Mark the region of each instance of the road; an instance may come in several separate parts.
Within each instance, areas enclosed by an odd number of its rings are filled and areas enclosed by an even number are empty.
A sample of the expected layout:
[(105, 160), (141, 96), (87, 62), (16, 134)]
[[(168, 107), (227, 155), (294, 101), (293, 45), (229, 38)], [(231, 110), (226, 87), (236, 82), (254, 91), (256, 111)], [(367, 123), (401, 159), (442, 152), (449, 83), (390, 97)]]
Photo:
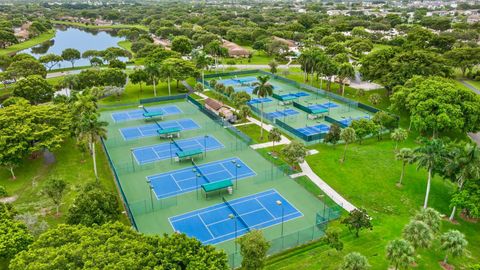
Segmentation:
[[(473, 140), (480, 146), (480, 132), (476, 132), (478, 133), (468, 133), (468, 136)], [(463, 80), (459, 80), (461, 83), (470, 89), (474, 92), (478, 94), (480, 94), (480, 90), (475, 87), (472, 85)]]

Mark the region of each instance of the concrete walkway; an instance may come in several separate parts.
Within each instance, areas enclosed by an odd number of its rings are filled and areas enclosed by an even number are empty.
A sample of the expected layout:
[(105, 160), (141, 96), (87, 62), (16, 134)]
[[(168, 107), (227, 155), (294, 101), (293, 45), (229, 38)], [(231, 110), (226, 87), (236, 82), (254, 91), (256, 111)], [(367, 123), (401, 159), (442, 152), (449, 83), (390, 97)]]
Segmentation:
[[(460, 79), (459, 81), (464, 85), (470, 89), (474, 92), (478, 94), (480, 94), (480, 90), (478, 89), (474, 86), (465, 81), (466, 80)], [(476, 133), (468, 133), (468, 136), (480, 146), (480, 132)]]
[(299, 164), (304, 174), (310, 178), (312, 182), (313, 182), (329, 197), (344, 209), (349, 212), (357, 208), (354, 205), (349, 202), (339, 194), (325, 182), (317, 175), (315, 174), (306, 161), (303, 161), (305, 162)]

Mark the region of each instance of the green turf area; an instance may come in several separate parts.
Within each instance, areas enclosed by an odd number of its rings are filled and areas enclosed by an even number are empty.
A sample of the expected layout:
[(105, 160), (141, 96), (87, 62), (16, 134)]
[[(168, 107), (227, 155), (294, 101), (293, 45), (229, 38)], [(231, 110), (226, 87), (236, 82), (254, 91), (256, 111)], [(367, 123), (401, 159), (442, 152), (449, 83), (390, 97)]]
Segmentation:
[[(364, 207), (373, 218), (374, 231), (365, 231), (360, 234), (360, 238), (356, 239), (344, 226), (336, 223), (331, 226), (343, 229), (341, 240), (346, 244), (344, 250), (340, 252), (333, 251), (321, 243), (311, 245), (283, 255), (280, 259), (273, 257), (267, 269), (336, 269), (345, 255), (350, 252), (355, 251), (360, 252), (367, 257), (373, 269), (388, 269), (388, 263), (385, 258), (385, 247), (390, 240), (401, 238), (402, 230), (416, 210), (422, 205), (426, 186), (426, 172), (422, 170), (416, 170), (415, 165), (408, 165), (403, 188), (398, 188), (395, 184), (399, 177), (401, 168), (400, 162), (394, 159), (394, 143), (389, 140), (377, 141), (373, 139), (369, 139), (361, 145), (356, 144), (350, 145), (347, 151), (347, 160), (341, 166), (338, 161), (342, 154), (343, 147), (339, 146), (335, 148), (321, 144), (314, 147), (320, 153), (307, 157), (307, 161), (315, 172), (324, 180), (348, 200), (358, 207)], [(452, 259), (451, 262), (458, 267), (476, 261), (480, 258), (480, 246), (476, 243), (480, 242), (480, 224), (467, 223), (459, 218), (459, 224), (455, 225), (443, 221), (442, 230), (455, 229), (462, 231), (466, 236), (469, 243), (468, 249), (472, 255), (463, 258)], [(444, 214), (450, 214), (449, 199), (453, 188), (451, 184), (435, 176), (432, 185), (429, 205)], [(438, 239), (430, 249), (420, 251), (417, 260), (418, 266), (414, 269), (440, 269), (438, 262), (445, 255), (439, 248)], [(416, 147), (413, 137), (399, 146), (403, 147)], [(307, 183), (307, 189), (314, 190), (311, 185)]]
[[(105, 143), (116, 168), (124, 191), (140, 231), (148, 234), (171, 233), (172, 227), (168, 221), (169, 217), (216, 204), (221, 203), (221, 197), (215, 196), (206, 201), (201, 195), (197, 200), (195, 192), (180, 194), (169, 198), (157, 200), (153, 198), (153, 207), (145, 177), (192, 166), (189, 162), (176, 162), (169, 159), (143, 165), (140, 165), (130, 157), (130, 149), (137, 147), (153, 145), (169, 141), (155, 137), (147, 137), (126, 141), (120, 134), (119, 128), (139, 126), (146, 123), (143, 119), (114, 123), (111, 116), (112, 111), (103, 111), (101, 118), (110, 123), (108, 127), (108, 139)], [(322, 209), (322, 202), (288, 177), (266, 160), (262, 156), (240, 140), (226, 129), (215, 123), (191, 104), (182, 101), (168, 104), (177, 106), (182, 110), (182, 114), (166, 116), (164, 120), (169, 120), (189, 118), (195, 121), (201, 128), (181, 132), (181, 139), (207, 135), (213, 136), (224, 145), (224, 148), (207, 152), (206, 157), (196, 159), (197, 165), (233, 157), (239, 158), (258, 174), (252, 177), (241, 180), (238, 184), (239, 188), (228, 199), (238, 198), (274, 188), (303, 213), (304, 217), (289, 221), (285, 225), (285, 235), (289, 235), (286, 239), (291, 241), (300, 235), (295, 232), (301, 229), (308, 228), (308, 237), (311, 237), (313, 225), (315, 224), (315, 214)], [(264, 230), (266, 237), (270, 240), (280, 237), (280, 225), (275, 225)], [(216, 245), (229, 253), (233, 252), (233, 240)], [(304, 230), (300, 238), (306, 237)], [(289, 245), (294, 243), (289, 241)]]
[(237, 64), (243, 64), (248, 65), (248, 64), (252, 65), (257, 64), (268, 64), (275, 58), (272, 56), (270, 56), (265, 53), (265, 51), (261, 50), (255, 50), (250, 47), (246, 46), (241, 46), (248, 50), (252, 52), (252, 56), (249, 60), (249, 58), (224, 58), (222, 59), (222, 63), (228, 65), (229, 60), (230, 61), (234, 61), (236, 65)]
[(130, 53), (134, 53), (131, 50), (132, 42), (128, 40), (122, 40), (124, 41), (120, 41), (116, 44), (122, 48), (130, 52)]
[[(153, 85), (148, 85), (142, 84), (142, 86), (128, 82), (125, 92), (121, 95), (119, 97), (113, 96), (100, 100), (99, 104), (106, 105), (113, 105), (133, 103), (137, 103), (139, 99), (151, 98), (155, 96), (154, 95)], [(172, 82), (171, 87), (171, 95), (185, 94), (187, 92), (184, 86), (180, 82), (178, 88), (176, 86), (176, 82)], [(167, 83), (161, 82), (157, 86), (157, 96), (168, 96), (168, 87)], [(194, 79), (188, 79), (187, 82), (193, 85)]]
[(136, 24), (117, 24), (105, 26), (93, 25), (89, 25), (81, 23), (73, 22), (62, 21), (52, 20), (52, 23), (56, 24), (72, 26), (87, 28), (98, 29), (120, 29), (137, 28), (143, 30), (148, 31), (148, 27), (144, 25)]
[[(9, 170), (5, 169), (0, 170), (0, 185), (5, 186), (10, 196), (18, 196), (14, 204), (19, 213), (28, 212), (42, 216), (46, 212), (45, 220), (52, 226), (65, 222), (65, 214), (72, 203), (75, 196), (80, 189), (86, 182), (95, 180), (92, 159), (87, 153), (83, 154), (75, 145), (74, 140), (67, 140), (60, 149), (54, 152), (56, 161), (52, 164), (46, 164), (44, 158), (41, 156), (35, 159), (27, 158), (20, 166), (15, 169), (17, 180), (12, 180)], [(45, 182), (48, 178), (53, 176), (58, 177), (66, 181), (69, 186), (60, 208), (61, 216), (56, 218), (55, 214), (55, 205), (46, 197), (40, 194)], [(112, 174), (107, 162), (106, 157), (100, 146), (97, 146), (97, 163), (99, 176), (99, 180), (103, 186), (117, 194), (115, 185)], [(122, 217), (122, 221), (127, 223), (126, 217)]]
[(250, 137), (253, 141), (253, 143), (260, 143), (269, 142), (268, 138), (269, 132), (265, 130), (263, 132), (263, 137), (262, 139), (260, 138), (261, 130), (260, 126), (257, 125), (252, 123), (253, 124), (242, 125), (235, 127)]
[(38, 36), (21, 43), (15, 44), (4, 49), (0, 49), (0, 55), (10, 54), (33, 47), (44, 42), (49, 40), (55, 37), (55, 30), (51, 30), (49, 31), (44, 33)]

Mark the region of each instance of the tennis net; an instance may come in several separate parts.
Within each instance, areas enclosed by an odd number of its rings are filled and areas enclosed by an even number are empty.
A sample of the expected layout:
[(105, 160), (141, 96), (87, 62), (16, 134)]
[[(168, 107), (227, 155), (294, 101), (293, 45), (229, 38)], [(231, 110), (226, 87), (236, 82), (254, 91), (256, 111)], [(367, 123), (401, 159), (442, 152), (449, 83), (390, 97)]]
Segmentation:
[(222, 195), (222, 199), (223, 201), (229, 208), (233, 213), (235, 217), (239, 219), (243, 224), (246, 227), (247, 231), (250, 231), (250, 229), (246, 222), (245, 221), (231, 205)]
[(182, 149), (177, 142), (173, 139), (171, 139), (172, 143), (174, 143), (177, 148), (181, 151), (182, 151)]
[(208, 179), (201, 171), (194, 161), (192, 159), (192, 164), (196, 170), (196, 172), (197, 172), (208, 182), (210, 182)]

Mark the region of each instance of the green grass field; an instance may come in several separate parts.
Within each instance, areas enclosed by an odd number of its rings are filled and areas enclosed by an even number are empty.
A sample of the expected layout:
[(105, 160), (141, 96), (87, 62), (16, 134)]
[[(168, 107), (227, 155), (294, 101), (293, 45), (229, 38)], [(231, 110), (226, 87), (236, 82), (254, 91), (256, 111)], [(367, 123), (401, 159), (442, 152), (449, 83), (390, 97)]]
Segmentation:
[(268, 138), (269, 132), (265, 130), (263, 132), (263, 138), (261, 139), (261, 127), (255, 124), (246, 124), (248, 125), (243, 125), (235, 127), (247, 135), (253, 140), (252, 143), (257, 144), (255, 143), (260, 143), (269, 142)]
[[(0, 185), (5, 186), (10, 196), (16, 196), (17, 198), (14, 203), (16, 209), (20, 212), (27, 212), (40, 215), (41, 219), (45, 219), (51, 227), (65, 222), (65, 214), (79, 190), (86, 182), (95, 180), (92, 159), (87, 153), (83, 154), (75, 145), (74, 141), (69, 139), (64, 143), (63, 147), (54, 152), (56, 160), (53, 164), (46, 164), (42, 156), (35, 159), (27, 158), (21, 165), (15, 169), (17, 179), (12, 180), (10, 173), (7, 169), (0, 170)], [(54, 204), (46, 197), (40, 194), (46, 180), (50, 177), (58, 177), (66, 181), (69, 185), (68, 190), (59, 211), (63, 214), (56, 218)], [(99, 180), (107, 189), (117, 193), (113, 177), (104, 153), (100, 145), (97, 145), (97, 161), (99, 176)], [(124, 217), (122, 222), (127, 223), (127, 218)]]
[(38, 36), (21, 43), (15, 44), (4, 49), (0, 49), (0, 55), (10, 54), (33, 47), (44, 42), (49, 40), (55, 37), (55, 30), (51, 30)]
[[(281, 259), (273, 257), (267, 269), (331, 269), (335, 269), (339, 264), (343, 256), (352, 251), (360, 252), (368, 258), (373, 269), (388, 269), (388, 263), (385, 258), (385, 247), (389, 240), (400, 238), (403, 227), (422, 204), (426, 185), (426, 171), (416, 169), (414, 165), (408, 165), (403, 188), (398, 188), (395, 184), (400, 175), (401, 163), (394, 160), (394, 143), (389, 140), (378, 141), (370, 139), (362, 145), (355, 144), (350, 146), (347, 152), (347, 161), (343, 164), (338, 163), (344, 147), (340, 146), (334, 147), (321, 144), (312, 147), (320, 153), (307, 157), (307, 161), (315, 172), (324, 180), (348, 200), (358, 207), (364, 207), (373, 218), (374, 230), (362, 232), (358, 239), (351, 235), (343, 225), (337, 224), (332, 225), (341, 229), (345, 248), (342, 252), (331, 251), (326, 245), (319, 243), (282, 255)], [(456, 225), (443, 221), (442, 230), (457, 229), (465, 234), (469, 243), (469, 256), (461, 258), (451, 259), (450, 262), (459, 267), (478, 260), (480, 256), (479, 236), (480, 225), (466, 222), (458, 218), (460, 224)], [(444, 214), (450, 213), (449, 198), (453, 190), (452, 185), (436, 176), (433, 182), (429, 205)], [(414, 269), (440, 269), (438, 262), (445, 255), (439, 248), (439, 244), (436, 240), (434, 244), (429, 250), (419, 250), (416, 260), (419, 266)], [(400, 147), (415, 147), (415, 138), (410, 138)]]
[(120, 41), (116, 44), (122, 48), (128, 51), (133, 54), (133, 52), (131, 50), (132, 42), (128, 40), (122, 40), (124, 41)]

